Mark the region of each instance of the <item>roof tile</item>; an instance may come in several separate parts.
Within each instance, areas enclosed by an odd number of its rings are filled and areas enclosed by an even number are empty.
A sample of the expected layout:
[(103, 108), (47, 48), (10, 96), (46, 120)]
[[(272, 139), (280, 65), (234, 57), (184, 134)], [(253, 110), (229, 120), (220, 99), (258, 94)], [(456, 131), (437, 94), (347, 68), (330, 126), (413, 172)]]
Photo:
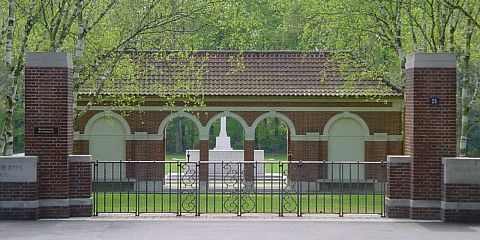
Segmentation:
[[(232, 51), (210, 51), (188, 52), (176, 51), (162, 52), (143, 51), (129, 53), (135, 66), (146, 72), (143, 76), (139, 70), (133, 83), (136, 87), (126, 87), (125, 81), (119, 80), (109, 88), (104, 88), (103, 95), (112, 92), (130, 94), (153, 95), (159, 95), (159, 88), (163, 89), (168, 93), (177, 85), (177, 92), (188, 91), (185, 83), (192, 84), (190, 88), (193, 94), (200, 94), (214, 96), (368, 96), (372, 95), (393, 96), (402, 96), (401, 90), (382, 78), (378, 80), (368, 78), (358, 79), (362, 72), (359, 66), (345, 68), (345, 58), (337, 58), (337, 53), (327, 52), (268, 51), (248, 51), (244, 52)], [(95, 90), (85, 86), (80, 90), (80, 94), (90, 94)], [(179, 56), (187, 56), (191, 61)]]

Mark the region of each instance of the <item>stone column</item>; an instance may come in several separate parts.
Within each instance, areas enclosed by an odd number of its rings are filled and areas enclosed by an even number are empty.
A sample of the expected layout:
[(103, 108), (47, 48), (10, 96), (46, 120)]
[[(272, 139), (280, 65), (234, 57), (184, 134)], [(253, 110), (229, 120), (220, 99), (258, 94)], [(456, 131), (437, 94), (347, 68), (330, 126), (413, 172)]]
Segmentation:
[(72, 77), (73, 71), (72, 57), (67, 53), (28, 53), (26, 57), (25, 72), (25, 155), (39, 156), (38, 169), (39, 201), (40, 217), (47, 217), (58, 218), (70, 216), (69, 190), (69, 163), (68, 158), (73, 149), (72, 97), (73, 83)]
[(412, 157), (411, 170), (410, 218), (415, 219), (440, 219), (440, 207), (442, 179), (442, 157), (456, 156), (456, 60), (454, 54), (437, 54), (415, 53), (407, 56), (406, 69), (405, 114), (405, 154)]

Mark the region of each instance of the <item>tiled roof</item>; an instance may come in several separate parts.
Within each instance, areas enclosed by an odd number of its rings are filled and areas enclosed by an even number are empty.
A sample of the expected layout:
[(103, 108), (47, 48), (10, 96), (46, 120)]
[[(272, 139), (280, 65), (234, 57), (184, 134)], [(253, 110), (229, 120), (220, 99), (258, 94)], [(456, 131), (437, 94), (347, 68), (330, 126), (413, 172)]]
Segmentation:
[[(150, 95), (167, 95), (172, 92), (181, 93), (187, 92), (209, 96), (323, 96), (327, 97), (340, 96), (402, 96), (401, 90), (384, 79), (375, 80), (360, 64), (353, 64), (349, 53), (282, 51), (200, 51), (196, 52), (178, 51), (160, 52), (146, 51), (128, 52), (136, 67), (134, 80), (120, 81), (106, 85), (103, 94), (115, 93)], [(81, 89), (80, 94), (91, 94), (94, 90), (86, 85)]]

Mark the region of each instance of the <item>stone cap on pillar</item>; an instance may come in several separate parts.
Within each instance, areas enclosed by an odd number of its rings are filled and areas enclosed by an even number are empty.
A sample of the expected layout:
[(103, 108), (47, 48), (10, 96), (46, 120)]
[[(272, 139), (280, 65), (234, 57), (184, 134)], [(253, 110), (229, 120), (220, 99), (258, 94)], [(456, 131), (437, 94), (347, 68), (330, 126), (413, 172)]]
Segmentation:
[(92, 160), (92, 155), (69, 155), (69, 157), (68, 158), (70, 163), (90, 163)]
[(405, 69), (417, 68), (456, 68), (456, 55), (453, 53), (412, 53), (407, 55)]
[(407, 155), (388, 155), (387, 158), (387, 163), (390, 164), (407, 164), (411, 163), (412, 159), (411, 156)]
[(480, 184), (480, 158), (451, 157), (442, 158), (444, 177), (444, 184)]
[(73, 62), (72, 57), (70, 53), (62, 52), (26, 52), (26, 60), (25, 67), (29, 67), (50, 68), (69, 68), (73, 69)]

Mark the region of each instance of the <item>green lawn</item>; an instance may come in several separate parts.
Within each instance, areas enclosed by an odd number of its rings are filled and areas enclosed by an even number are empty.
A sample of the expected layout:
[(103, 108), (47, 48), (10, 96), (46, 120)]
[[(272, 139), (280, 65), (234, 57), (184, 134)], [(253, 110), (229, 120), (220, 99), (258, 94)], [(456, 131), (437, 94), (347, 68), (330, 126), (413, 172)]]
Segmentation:
[[(176, 213), (179, 211), (178, 207), (182, 206), (181, 212), (195, 212), (196, 207), (195, 202), (199, 203), (199, 213), (237, 213), (238, 209), (237, 204), (240, 197), (242, 198), (242, 213), (254, 212), (261, 213), (279, 213), (281, 197), (277, 194), (245, 194), (240, 196), (237, 194), (200, 194), (197, 200), (195, 194), (185, 194), (179, 195), (174, 193), (170, 194), (154, 194), (116, 193), (102, 192), (94, 196), (94, 204), (98, 213), (115, 212), (135, 213), (138, 207), (138, 212), (143, 213)], [(297, 206), (301, 205), (301, 213), (374, 213), (381, 214), (384, 208), (382, 195), (334, 195), (319, 193), (318, 194), (286, 195), (283, 196), (284, 213), (297, 213)], [(301, 200), (301, 204), (297, 203)], [(180, 206), (179, 202), (183, 202)]]
[[(267, 161), (270, 162), (287, 161), (287, 155), (281, 154), (265, 154), (264, 158), (266, 162)], [(279, 173), (280, 171), (280, 165), (278, 164), (273, 164), (267, 163), (265, 166), (265, 172), (268, 173)]]

